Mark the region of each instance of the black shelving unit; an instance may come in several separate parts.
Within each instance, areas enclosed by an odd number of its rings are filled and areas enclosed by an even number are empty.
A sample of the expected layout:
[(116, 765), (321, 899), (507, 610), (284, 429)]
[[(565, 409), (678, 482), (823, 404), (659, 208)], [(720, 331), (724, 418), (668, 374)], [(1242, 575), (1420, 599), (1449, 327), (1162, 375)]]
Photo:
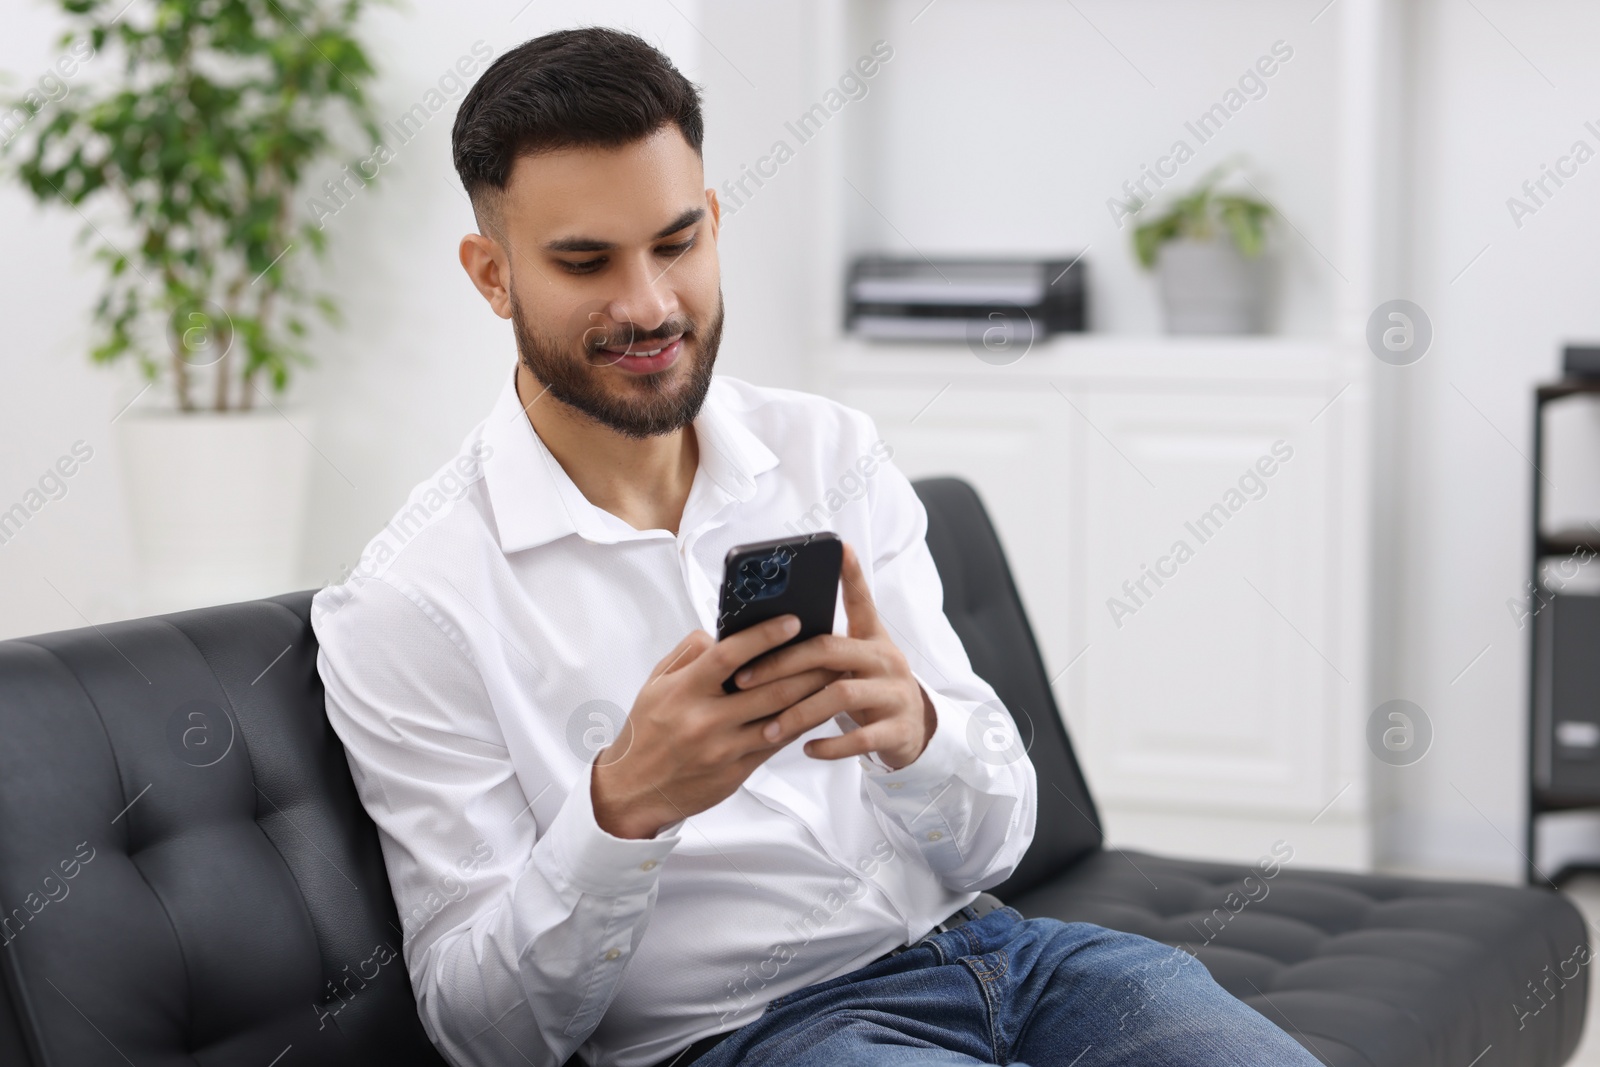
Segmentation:
[[(1600, 808), (1600, 595), (1547, 590), (1541, 578), (1546, 561), (1586, 556), (1585, 566), (1600, 567), (1600, 520), (1581, 528), (1546, 531), (1543, 521), (1543, 485), (1546, 456), (1545, 414), (1548, 403), (1576, 395), (1600, 395), (1600, 377), (1571, 377), (1536, 388), (1533, 413), (1532, 556), (1530, 563), (1529, 690), (1528, 800), (1525, 844), (1528, 884), (1558, 881), (1577, 870), (1600, 870), (1600, 855), (1564, 863), (1553, 875), (1542, 871), (1538, 862), (1536, 829), (1540, 816), (1552, 812)], [(1569, 349), (1566, 362), (1570, 374), (1575, 350)]]

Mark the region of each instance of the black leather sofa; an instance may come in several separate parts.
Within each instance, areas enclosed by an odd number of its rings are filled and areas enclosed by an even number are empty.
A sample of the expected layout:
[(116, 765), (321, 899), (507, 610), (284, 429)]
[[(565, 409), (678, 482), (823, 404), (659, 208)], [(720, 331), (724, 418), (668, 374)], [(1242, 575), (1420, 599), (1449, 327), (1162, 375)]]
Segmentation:
[[(400, 950), (402, 936), (375, 833), (355, 794), (341, 746), (325, 720), (306, 591), (284, 596), (0, 643), (0, 1063), (41, 1067), (111, 1064), (269, 1067), (443, 1064), (420, 1026)], [(1311, 871), (1182, 861), (1107, 849), (998, 542), (975, 492), (954, 478), (916, 483), (929, 514), (928, 540), (945, 586), (946, 610), (977, 668), (1007, 705), (1039, 727), (1029, 750), (1039, 777), (1038, 833), (1020, 869), (994, 892), (1026, 915), (1090, 921), (1189, 947), (1228, 990), (1276, 1021), (1326, 1063), (1346, 1067), (1554, 1067), (1572, 1054), (1581, 1033), (1587, 996), (1587, 929), (1575, 907), (1553, 891)]]

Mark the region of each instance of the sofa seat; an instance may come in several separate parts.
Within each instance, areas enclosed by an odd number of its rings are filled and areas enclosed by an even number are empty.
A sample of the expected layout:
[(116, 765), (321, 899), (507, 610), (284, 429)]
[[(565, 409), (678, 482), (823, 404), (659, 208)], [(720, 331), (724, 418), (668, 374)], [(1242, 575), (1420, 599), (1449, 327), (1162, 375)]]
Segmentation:
[(1293, 861), (1274, 867), (1185, 860), (1110, 849), (1093, 853), (1057, 878), (1009, 902), (1024, 915), (1088, 922), (1141, 935), (1191, 951), (1225, 989), (1254, 1007), (1334, 1067), (1406, 1064), (1416, 1067), (1489, 1067), (1563, 1062), (1581, 1035), (1587, 992), (1588, 939), (1584, 921), (1570, 902), (1559, 894), (1512, 887), (1294, 869)]

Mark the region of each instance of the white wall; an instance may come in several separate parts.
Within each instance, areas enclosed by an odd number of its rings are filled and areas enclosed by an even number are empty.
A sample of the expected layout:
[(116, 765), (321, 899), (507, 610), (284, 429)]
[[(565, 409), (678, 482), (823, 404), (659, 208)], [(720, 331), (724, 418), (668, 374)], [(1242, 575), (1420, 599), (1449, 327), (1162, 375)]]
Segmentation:
[[(1389, 170), (1405, 179), (1386, 240), (1397, 254), (1379, 273), (1430, 312), (1438, 335), (1429, 356), (1411, 368), (1378, 367), (1380, 481), (1389, 505), (1378, 530), (1377, 688), (1427, 708), (1437, 732), (1429, 757), (1382, 779), (1384, 858), (1427, 869), (1515, 877), (1522, 810), (1526, 641), (1506, 607), (1525, 580), (1530, 385), (1554, 376), (1560, 340), (1600, 336), (1593, 286), (1600, 160), (1592, 162), (1519, 231), (1504, 201), (1557, 156), (1596, 118), (1596, 71), (1583, 50), (1600, 29), (1600, 13), (1574, 0), (1401, 3), (1406, 95), (1390, 98), (1401, 156)], [(1339, 44), (1322, 1), (1213, 3), (1003, 0), (860, 0), (843, 49), (852, 59), (881, 35), (896, 49), (866, 98), (790, 163), (724, 227), (722, 254), (728, 313), (723, 369), (761, 382), (807, 388), (816, 381), (817, 310), (836, 295), (817, 269), (816, 224), (835, 203), (847, 213), (849, 246), (907, 252), (1089, 251), (1096, 325), (1116, 333), (1157, 332), (1154, 285), (1136, 270), (1105, 204), (1279, 38), (1296, 54), (1179, 176), (1183, 183), (1234, 150), (1248, 153), (1257, 181), (1300, 231), (1281, 233), (1282, 331), (1315, 337), (1330, 330), (1339, 291), (1333, 180)], [(334, 579), (415, 481), (441, 461), (485, 410), (514, 353), (507, 326), (486, 311), (455, 263), (455, 243), (472, 221), (448, 160), (448, 116), (442, 112), (358, 200), (327, 223), (335, 251), (329, 265), (349, 326), (318, 338), (322, 367), (302, 377), (293, 401), (315, 418), (317, 457), (302, 585)], [(0, 636), (71, 627), (140, 613), (126, 592), (134, 566), (109, 420), (138, 389), (130, 374), (89, 367), (87, 311), (98, 284), (68, 209), (39, 210), (9, 183), (0, 186), (0, 507), (10, 505), (78, 438), (92, 443), (96, 456), (0, 555)], [(550, 28), (597, 21), (631, 27), (660, 44), (707, 93), (707, 184), (735, 176), (829, 86), (816, 77), (840, 4), (714, 0), (479, 2), (375, 10), (367, 36), (384, 73), (375, 98), (381, 118), (396, 116), (479, 38), (499, 51)], [(0, 40), (0, 65), (16, 90), (47, 67), (56, 26), (39, 5), (19, 5)], [(818, 189), (811, 171), (828, 152), (846, 152), (844, 172), (861, 191)]]
[(1600, 140), (1582, 124), (1600, 117), (1594, 104), (1600, 76), (1584, 43), (1600, 32), (1600, 10), (1575, 0), (1467, 5), (1431, 0), (1417, 5), (1411, 37), (1415, 92), (1409, 123), (1414, 168), (1406, 216), (1412, 256), (1410, 295), (1430, 313), (1436, 332), (1434, 349), (1410, 368), (1378, 368), (1400, 397), (1389, 438), (1405, 494), (1392, 548), (1399, 568), (1388, 606), (1394, 639), (1383, 664), (1395, 695), (1416, 701), (1430, 713), (1436, 730), (1435, 749), (1422, 762), (1391, 775), (1394, 814), (1382, 831), (1387, 855), (1421, 867), (1520, 877), (1525, 784), (1527, 639), (1506, 603), (1521, 596), (1528, 569), (1532, 386), (1558, 376), (1561, 343), (1600, 338), (1600, 306), (1593, 289), (1600, 258), (1600, 161), (1591, 161), (1519, 230), (1505, 203), (1580, 138), (1599, 151)]
[[(94, 454), (67, 482), (66, 495), (42, 508), (14, 538), (0, 546), (0, 636), (77, 627), (138, 612), (128, 581), (133, 563), (110, 424), (122, 402), (134, 395), (137, 385), (120, 393), (118, 377), (90, 367), (88, 315), (97, 291), (86, 251), (73, 242), (83, 223), (64, 205), (41, 211), (10, 180), (0, 183), (0, 442), (0, 511), (18, 503), (53, 463), (81, 439)], [(0, 84), (4, 97), (19, 96), (49, 70), (58, 53), (53, 45), (61, 26), (42, 5), (26, 4), (7, 11), (6, 33), (0, 36), (0, 68), (11, 76)]]

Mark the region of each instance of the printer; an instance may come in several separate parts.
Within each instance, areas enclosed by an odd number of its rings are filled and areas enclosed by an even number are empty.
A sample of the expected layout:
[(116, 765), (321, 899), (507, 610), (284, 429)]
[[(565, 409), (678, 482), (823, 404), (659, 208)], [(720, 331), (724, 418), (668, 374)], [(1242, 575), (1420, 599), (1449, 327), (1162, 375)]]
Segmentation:
[(1004, 328), (1013, 342), (1027, 344), (1055, 332), (1082, 331), (1086, 328), (1083, 256), (1054, 259), (997, 258), (902, 258), (867, 254), (853, 261), (847, 281), (845, 330), (855, 336), (877, 340), (936, 341), (976, 341), (987, 331)]

